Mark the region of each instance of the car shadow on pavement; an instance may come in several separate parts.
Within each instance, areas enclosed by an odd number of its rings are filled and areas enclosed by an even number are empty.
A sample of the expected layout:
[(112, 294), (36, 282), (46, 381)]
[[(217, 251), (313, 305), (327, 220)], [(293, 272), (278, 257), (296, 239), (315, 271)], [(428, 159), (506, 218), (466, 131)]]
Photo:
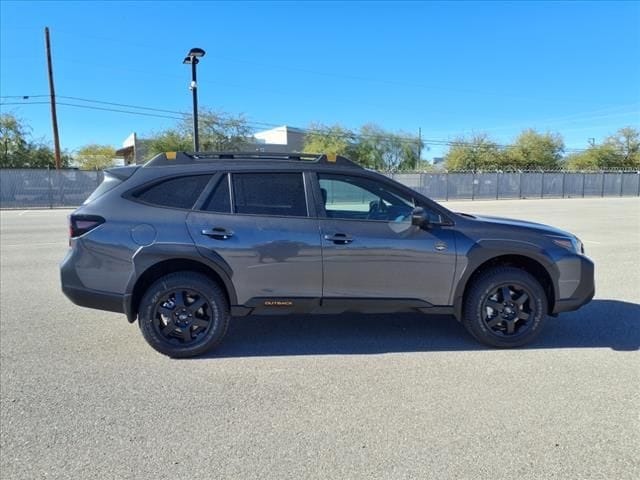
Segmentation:
[[(377, 315), (346, 314), (332, 315), (252, 316), (232, 319), (227, 335), (218, 349), (201, 358), (296, 355), (373, 354), (400, 352), (481, 350), (492, 350), (477, 343), (453, 317), (416, 314), (383, 314)], [(594, 300), (578, 311), (561, 314), (558, 318), (549, 317), (542, 333), (535, 342), (523, 348), (530, 349), (580, 348), (607, 348), (620, 351), (640, 350), (640, 305), (616, 300)]]

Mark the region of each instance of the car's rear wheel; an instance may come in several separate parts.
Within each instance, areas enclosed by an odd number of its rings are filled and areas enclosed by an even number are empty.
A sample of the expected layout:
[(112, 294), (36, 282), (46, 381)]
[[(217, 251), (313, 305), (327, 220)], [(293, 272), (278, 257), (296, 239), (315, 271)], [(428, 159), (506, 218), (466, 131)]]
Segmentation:
[(226, 296), (221, 288), (204, 275), (194, 272), (178, 272), (164, 276), (152, 284), (142, 298), (139, 310), (139, 325), (144, 338), (156, 351), (175, 358), (181, 358), (197, 356), (211, 350), (220, 343), (226, 332), (229, 320), (229, 308)]
[(462, 322), (467, 329), (478, 341), (491, 346), (505, 348), (522, 346), (534, 340), (540, 334), (547, 312), (547, 299), (544, 289), (536, 279), (526, 271), (511, 267), (499, 267), (484, 272), (474, 280), (467, 295), (466, 295)]

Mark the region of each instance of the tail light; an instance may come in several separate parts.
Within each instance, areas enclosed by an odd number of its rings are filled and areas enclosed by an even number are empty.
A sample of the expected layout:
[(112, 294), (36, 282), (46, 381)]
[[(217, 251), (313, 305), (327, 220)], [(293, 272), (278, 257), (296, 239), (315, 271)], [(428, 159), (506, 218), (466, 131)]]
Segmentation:
[(103, 217), (94, 215), (70, 215), (70, 238), (75, 238), (85, 234), (94, 229), (105, 222), (105, 219)]

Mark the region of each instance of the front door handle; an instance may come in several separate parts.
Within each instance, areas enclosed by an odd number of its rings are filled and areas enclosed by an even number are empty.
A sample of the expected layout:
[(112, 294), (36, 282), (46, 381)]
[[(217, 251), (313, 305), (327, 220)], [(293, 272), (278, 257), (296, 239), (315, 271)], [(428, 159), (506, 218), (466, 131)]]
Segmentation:
[(336, 244), (348, 244), (352, 242), (353, 242), (353, 237), (347, 234), (341, 233), (337, 233), (333, 234), (328, 234), (323, 236), (325, 240), (334, 242)]
[(216, 227), (209, 229), (202, 229), (201, 234), (209, 237), (221, 240), (227, 240), (233, 236), (233, 231), (227, 229), (222, 227)]

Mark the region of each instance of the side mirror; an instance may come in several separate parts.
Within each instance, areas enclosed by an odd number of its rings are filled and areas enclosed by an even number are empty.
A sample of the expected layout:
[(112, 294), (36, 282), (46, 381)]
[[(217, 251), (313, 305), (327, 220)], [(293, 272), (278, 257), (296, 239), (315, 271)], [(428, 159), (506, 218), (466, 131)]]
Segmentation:
[(416, 207), (412, 212), (411, 217), (411, 221), (412, 225), (417, 226), (421, 228), (429, 228), (429, 218), (423, 207)]

